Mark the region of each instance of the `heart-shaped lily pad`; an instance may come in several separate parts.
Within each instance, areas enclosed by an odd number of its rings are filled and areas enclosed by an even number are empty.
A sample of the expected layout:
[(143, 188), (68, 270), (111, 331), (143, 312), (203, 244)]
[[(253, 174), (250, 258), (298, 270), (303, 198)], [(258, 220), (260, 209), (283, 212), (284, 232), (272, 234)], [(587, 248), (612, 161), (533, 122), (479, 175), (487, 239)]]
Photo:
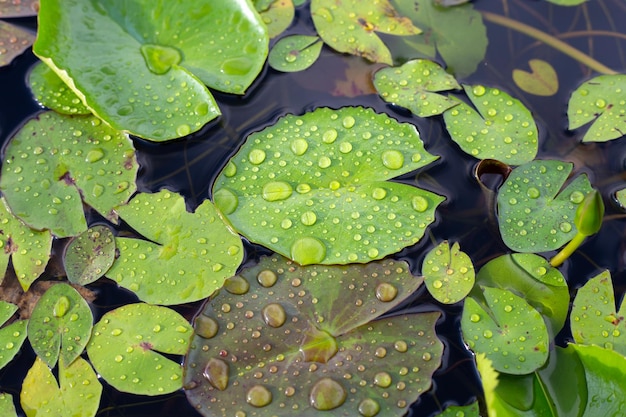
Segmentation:
[(136, 293), (141, 300), (155, 304), (177, 304), (199, 300), (207, 297), (223, 285), (224, 280), (232, 275), (243, 259), (243, 247), (240, 237), (231, 231), (221, 218), (210, 201), (206, 200), (193, 213), (187, 212), (184, 199), (179, 195), (166, 190), (153, 194), (139, 193), (126, 205), (118, 208), (119, 215), (132, 227), (149, 240), (117, 237), (115, 242), (120, 255), (106, 274), (120, 285)]
[(387, 180), (424, 166), (437, 158), (427, 152), (414, 126), (397, 122), (389, 117), (361, 107), (347, 107), (337, 110), (319, 108), (302, 116), (288, 115), (278, 120), (276, 124), (251, 135), (218, 176), (213, 189), (213, 197), (217, 207), (244, 236), (302, 264), (322, 263), (327, 264), (365, 262), (383, 257), (415, 243), (422, 237), (426, 228), (434, 219), (434, 211), (444, 198), (421, 189)]
[(33, 51), (47, 64), (75, 91), (90, 110), (113, 127), (151, 140), (160, 141), (183, 136), (195, 131), (220, 114), (216, 104), (205, 84), (220, 91), (243, 94), (262, 69), (268, 50), (267, 29), (248, 0), (205, 0), (190, 2), (156, 2), (149, 0), (119, 3), (114, 1), (106, 1), (95, 3), (78, 0), (51, 0), (42, 3), (39, 15), (39, 30)]
[(422, 267), (422, 272), (426, 286), (433, 297), (444, 304), (452, 304), (461, 300), (467, 296), (474, 285), (475, 277), (474, 268), (471, 259), (464, 252), (460, 251), (459, 246), (456, 242), (450, 247), (448, 241), (444, 241), (428, 253), (425, 258)]
[(36, 229), (49, 229), (58, 237), (74, 236), (87, 229), (83, 206), (83, 201), (112, 222), (118, 222), (114, 207), (127, 201), (136, 189), (135, 181), (138, 168), (132, 143), (126, 135), (107, 126), (93, 116), (68, 116), (46, 111), (28, 121), (10, 141), (5, 151), (0, 182), (0, 187), (12, 212), (28, 225)]
[[(7, 365), (15, 356), (19, 351), (27, 335), (27, 320), (20, 320), (0, 329), (0, 369)], [(4, 301), (0, 301), (0, 326), (7, 322), (16, 311), (19, 308), (15, 305)]]
[(452, 138), (461, 148), (465, 152), (479, 159), (495, 159), (510, 165), (519, 165), (533, 160), (538, 150), (538, 131), (530, 111), (518, 100), (498, 89), (480, 85), (470, 86), (464, 85), (464, 90), (476, 109), (463, 102), (459, 101), (458, 105), (444, 112), (444, 118), (446, 127)]
[(585, 82), (572, 93), (568, 106), (569, 130), (575, 129), (593, 121), (583, 138), (583, 142), (602, 142), (622, 137), (626, 131), (626, 119), (624, 115), (626, 111), (626, 101), (623, 94), (626, 90), (626, 75), (622, 74), (599, 76)]
[(463, 337), (471, 349), (478, 353), (484, 353), (493, 363), (493, 367), (500, 372), (515, 374), (527, 374), (541, 367), (546, 361), (548, 357), (549, 338), (546, 326), (541, 315), (522, 298), (507, 290), (497, 288), (483, 287), (483, 293), (488, 311), (484, 307), (471, 297), (466, 298), (461, 321)]
[(140, 303), (127, 305), (106, 313), (94, 327), (92, 337), (87, 347), (89, 357), (98, 373), (111, 385), (120, 391), (143, 395), (158, 395), (172, 392), (182, 388), (182, 366), (157, 352), (173, 355), (186, 354), (193, 331), (191, 327), (184, 317), (169, 308)]
[(28, 326), (28, 338), (33, 349), (42, 360), (50, 367), (54, 367), (60, 356), (67, 365), (81, 354), (89, 339), (92, 327), (93, 317), (90, 309), (87, 303), (76, 290), (66, 283), (60, 283), (50, 287), (39, 300), (33, 310)]
[(400, 16), (388, 0), (369, 1), (351, 0), (344, 0), (340, 2), (333, 0), (311, 0), (311, 13), (315, 27), (320, 37), (335, 50), (363, 57), (373, 62), (378, 62), (392, 65), (392, 59), (390, 51), (376, 33), (382, 33), (401, 36), (413, 35), (421, 32), (408, 18)]
[(523, 165), (514, 169), (500, 189), (497, 198), (500, 232), (505, 244), (513, 250), (521, 252), (539, 252), (557, 249), (573, 238), (577, 231), (574, 222), (577, 207), (592, 190), (586, 174), (579, 175), (564, 188), (564, 184), (572, 170), (573, 164), (554, 160), (538, 160)]
[(432, 373), (439, 366), (443, 346), (434, 334), (434, 325), (440, 313), (424, 313), (373, 320), (399, 304), (421, 284), (421, 279), (412, 276), (406, 263), (389, 260), (362, 265), (301, 267), (281, 257), (262, 258), (259, 264), (228, 280), (223, 289), (209, 300), (195, 319), (195, 336), (185, 362), (185, 390), (190, 401), (203, 416), (260, 415), (291, 416), (295, 413), (304, 416), (322, 415), (328, 409), (331, 416), (402, 416), (412, 402), (430, 386)]
[(17, 412), (14, 405), (12, 395), (5, 393), (0, 393), (0, 415), (7, 417), (17, 417)]
[(304, 70), (309, 67), (316, 61), (320, 54), (323, 44), (317, 36), (297, 35), (291, 35), (281, 39), (275, 44), (270, 52), (268, 60), (271, 67), (279, 71), (288, 72), (295, 72)]
[(420, 117), (427, 117), (440, 114), (451, 107), (457, 105), (458, 101), (436, 93), (437, 92), (461, 88), (457, 81), (440, 66), (434, 62), (428, 60), (416, 59), (407, 62), (400, 67), (384, 68), (376, 72), (374, 79), (374, 84), (381, 97), (386, 101), (407, 108), (414, 114)]
[(90, 228), (75, 238), (67, 245), (63, 255), (63, 264), (69, 281), (76, 284), (86, 285), (95, 281), (105, 274), (113, 263), (115, 256), (115, 243), (113, 234), (107, 226), (101, 225), (97, 225)]
[(0, 67), (10, 64), (14, 58), (20, 55), (34, 43), (35, 39), (35, 34), (30, 31), (9, 23), (0, 20)]
[(529, 72), (519, 69), (514, 69), (512, 75), (514, 81), (519, 88), (528, 93), (540, 96), (553, 96), (558, 90), (559, 86), (557, 73), (551, 65), (545, 61), (537, 59), (532, 59), (528, 62), (531, 72)]
[(63, 81), (50, 67), (39, 61), (31, 70), (28, 80), (30, 88), (38, 102), (44, 106), (61, 113), (68, 114), (90, 114), (91, 112), (81, 101), (80, 99)]

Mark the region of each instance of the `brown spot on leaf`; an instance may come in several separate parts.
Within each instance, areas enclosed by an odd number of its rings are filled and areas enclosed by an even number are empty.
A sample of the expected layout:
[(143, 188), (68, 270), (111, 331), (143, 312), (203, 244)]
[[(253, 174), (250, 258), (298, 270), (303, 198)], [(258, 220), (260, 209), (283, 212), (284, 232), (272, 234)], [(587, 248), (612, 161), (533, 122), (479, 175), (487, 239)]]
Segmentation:
[(142, 342), (138, 345), (143, 349), (146, 350), (150, 350), (154, 347), (153, 346), (151, 343), (147, 342)]

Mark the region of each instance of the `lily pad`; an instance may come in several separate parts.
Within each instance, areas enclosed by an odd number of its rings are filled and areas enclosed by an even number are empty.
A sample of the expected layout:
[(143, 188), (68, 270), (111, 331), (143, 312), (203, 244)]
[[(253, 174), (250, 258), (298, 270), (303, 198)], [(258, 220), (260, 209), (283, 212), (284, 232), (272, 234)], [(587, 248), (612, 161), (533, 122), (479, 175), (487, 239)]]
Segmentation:
[(260, 15), (263, 22), (267, 27), (269, 38), (275, 38), (283, 32), (291, 25), (295, 15), (295, 8), (292, 0), (275, 0), (270, 2), (260, 1), (255, 2), (255, 6)]
[[(15, 356), (19, 351), (27, 335), (27, 328), (28, 320), (18, 320), (0, 329), (0, 369), (7, 365)], [(0, 325), (4, 325), (19, 308), (15, 305), (4, 301), (0, 301)]]
[(316, 61), (320, 54), (323, 44), (317, 36), (297, 35), (291, 35), (281, 39), (275, 44), (270, 52), (268, 60), (270, 66), (276, 70), (286, 72), (295, 72), (304, 70), (311, 66)]
[(80, 99), (63, 81), (50, 67), (41, 62), (34, 66), (29, 75), (28, 80), (30, 88), (38, 102), (42, 105), (57, 112), (67, 114), (79, 114), (86, 115), (92, 112), (82, 103)]
[(426, 254), (422, 268), (422, 273), (424, 276), (424, 281), (431, 295), (440, 302), (446, 304), (453, 304), (463, 299), (468, 295), (474, 284), (475, 277), (474, 268), (471, 259), (464, 252), (460, 251), (459, 246), (456, 242), (450, 247), (448, 241), (444, 241)]
[(460, 101), (458, 105), (444, 112), (444, 119), (446, 127), (452, 138), (461, 148), (465, 152), (479, 159), (495, 159), (510, 165), (518, 165), (534, 160), (538, 150), (538, 134), (537, 127), (529, 110), (518, 100), (497, 88), (485, 87), (481, 85), (470, 86), (464, 85), (464, 89), (476, 110), (467, 104)]
[(172, 355), (186, 354), (193, 331), (191, 327), (184, 317), (169, 308), (139, 303), (127, 305), (106, 313), (94, 327), (92, 337), (87, 347), (89, 357), (98, 373), (111, 385), (119, 391), (142, 395), (158, 395), (173, 392), (182, 387), (182, 365), (156, 352)]
[(17, 417), (17, 412), (14, 405), (12, 395), (5, 393), (0, 393), (0, 415), (7, 417)]
[(478, 401), (475, 401), (465, 406), (449, 406), (442, 412), (435, 417), (480, 417)]
[(75, 236), (87, 229), (83, 206), (83, 201), (112, 222), (118, 222), (114, 207), (127, 201), (136, 189), (135, 181), (138, 168), (132, 143), (126, 135), (107, 126), (93, 116), (68, 116), (50, 112), (44, 112), (29, 120), (12, 138), (5, 150), (0, 181), (0, 187), (12, 212), (29, 226), (38, 230), (49, 229), (58, 237)]
[(428, 60), (419, 59), (409, 61), (399, 67), (384, 68), (376, 72), (374, 79), (374, 84), (381, 97), (386, 101), (407, 108), (414, 114), (420, 117), (427, 117), (440, 114), (449, 108), (457, 105), (458, 101), (436, 93), (436, 92), (462, 88), (455, 79), (436, 63)]
[(228, 280), (224, 288), (207, 302), (195, 320), (195, 336), (185, 362), (185, 390), (191, 404), (204, 416), (257, 415), (292, 416), (295, 410), (301, 416), (320, 415), (321, 411), (332, 410), (332, 416), (401, 416), (418, 396), (430, 387), (432, 374), (440, 363), (443, 346), (434, 333), (434, 325), (440, 313), (412, 314), (373, 320), (400, 303), (421, 284), (421, 279), (411, 276), (407, 263), (390, 260), (369, 263), (365, 265), (331, 266), (314, 265), (302, 267), (281, 257), (262, 258), (259, 264)]
[(66, 417), (70, 409), (72, 417), (94, 417), (98, 410), (102, 388), (97, 376), (87, 361), (79, 357), (69, 365), (60, 362), (59, 371), (59, 384), (48, 367), (41, 358), (37, 357), (34, 364), (28, 372), (23, 382), (20, 400), (23, 409), (27, 417), (35, 417), (44, 415), (48, 417)]
[(205, 0), (192, 2), (156, 2), (148, 0), (121, 3), (109, 1), (95, 3), (78, 0), (50, 0), (42, 3), (39, 15), (39, 30), (33, 51), (61, 77), (91, 111), (114, 128), (151, 140), (161, 141), (184, 136), (197, 130), (220, 114), (216, 103), (206, 86), (229, 93), (243, 94), (262, 69), (268, 50), (267, 29), (248, 0)]
[(618, 189), (615, 193), (615, 198), (623, 210), (626, 210), (626, 188)]
[(0, 278), (0, 283), (5, 276), (10, 258), (17, 277), (23, 290), (27, 291), (32, 283), (43, 273), (50, 258), (52, 243), (52, 234), (48, 231), (40, 231), (32, 229), (25, 225), (10, 212), (3, 197), (0, 197)]
[(569, 129), (574, 130), (593, 121), (583, 138), (583, 142), (603, 142), (624, 136), (626, 129), (626, 119), (624, 115), (626, 111), (626, 100), (624, 100), (624, 91), (626, 91), (626, 75), (622, 74), (599, 76), (585, 82), (572, 93), (568, 106)]
[(126, 205), (118, 208), (119, 215), (139, 233), (149, 240), (118, 237), (115, 242), (120, 254), (106, 275), (122, 286), (136, 293), (141, 300), (155, 304), (180, 304), (205, 298), (222, 286), (225, 279), (233, 275), (243, 258), (243, 247), (240, 237), (231, 231), (221, 218), (210, 201), (206, 200), (193, 213), (187, 212), (184, 199), (179, 195), (166, 190), (153, 194), (139, 193)]
[(107, 226), (101, 225), (96, 225), (79, 235), (70, 242), (66, 248), (63, 257), (64, 268), (67, 274), (68, 280), (73, 283), (82, 285), (86, 285), (95, 281), (105, 274), (114, 262), (116, 248), (113, 234)]
[(466, 298), (461, 321), (461, 326), (464, 339), (471, 349), (478, 353), (483, 353), (493, 362), (494, 370), (511, 374), (526, 374), (532, 372), (542, 366), (546, 361), (548, 357), (549, 338), (546, 326), (541, 315), (522, 298), (509, 291), (497, 288), (483, 287), (483, 293), (488, 310), (471, 297)]
[(403, 184), (386, 181), (391, 178), (410, 172), (433, 161), (436, 157), (426, 152), (415, 126), (397, 122), (389, 117), (361, 107), (347, 107), (337, 110), (319, 108), (302, 116), (288, 115), (278, 120), (276, 124), (249, 136), (240, 150), (230, 160), (214, 184), (213, 197), (217, 207), (244, 236), (302, 264), (322, 263), (326, 264), (366, 262), (384, 257), (416, 242), (422, 237), (426, 228), (434, 219), (434, 211), (444, 198), (433, 193)]
[(558, 249), (573, 238), (577, 231), (574, 223), (577, 207), (592, 190), (586, 174), (579, 175), (566, 186), (564, 184), (572, 170), (573, 164), (552, 160), (538, 160), (523, 165), (514, 169), (503, 185), (500, 187), (497, 198), (500, 232), (505, 244), (513, 250), (521, 252), (540, 252)]
[(20, 55), (34, 43), (36, 35), (32, 32), (7, 22), (0, 21), (0, 67), (5, 66), (11, 63), (13, 59)]
[(28, 326), (28, 339), (36, 354), (50, 367), (54, 367), (60, 357), (67, 365), (75, 360), (83, 351), (90, 337), (93, 319), (91, 311), (87, 303), (76, 290), (66, 283), (60, 283), (50, 287), (39, 300), (33, 310)]
[(0, 7), (0, 18), (5, 18), (22, 17), (33, 16), (37, 15), (39, 7), (39, 0), (14, 0), (10, 1), (3, 1)]
[(413, 25), (408, 18), (400, 16), (388, 0), (369, 1), (351, 0), (346, 0), (339, 2), (335, 0), (311, 0), (311, 13), (316, 30), (325, 43), (337, 51), (364, 57), (370, 61), (384, 63), (392, 65), (392, 59), (390, 51), (376, 33), (381, 33), (400, 36), (419, 34), (421, 30)]
[(512, 75), (514, 81), (517, 86), (524, 91), (531, 94), (541, 96), (553, 96), (558, 90), (559, 86), (557, 73), (551, 65), (545, 61), (537, 59), (531, 59), (528, 63), (531, 71), (529, 72), (519, 69), (514, 69)]

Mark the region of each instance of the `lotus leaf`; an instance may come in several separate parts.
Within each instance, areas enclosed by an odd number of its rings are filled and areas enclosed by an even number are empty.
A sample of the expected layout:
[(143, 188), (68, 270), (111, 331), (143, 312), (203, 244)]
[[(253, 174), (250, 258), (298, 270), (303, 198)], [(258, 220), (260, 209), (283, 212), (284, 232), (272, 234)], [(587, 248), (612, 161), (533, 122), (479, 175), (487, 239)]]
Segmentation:
[[(27, 320), (18, 320), (0, 329), (0, 369), (7, 365), (15, 356), (19, 351), (27, 335)], [(19, 308), (15, 305), (4, 301), (0, 301), (0, 325), (4, 325)]]
[(101, 225), (96, 225), (81, 234), (70, 242), (66, 248), (63, 257), (63, 264), (69, 281), (76, 284), (86, 285), (98, 279), (106, 273), (113, 263), (115, 256), (115, 243), (113, 234), (107, 226)]
[(321, 411), (331, 410), (332, 416), (402, 416), (413, 401), (431, 385), (431, 376), (440, 363), (443, 346), (434, 334), (434, 325), (440, 313), (413, 314), (375, 319), (399, 304), (421, 284), (422, 280), (412, 276), (406, 263), (392, 260), (373, 262), (364, 265), (330, 266), (313, 265), (302, 267), (281, 257), (263, 257), (259, 264), (228, 280), (221, 291), (208, 300), (194, 322), (195, 336), (184, 364), (186, 372), (184, 386), (189, 400), (203, 416), (257, 415), (292, 416), (295, 411), (300, 416), (319, 416)]
[(223, 285), (224, 280), (233, 275), (243, 258), (243, 247), (240, 237), (231, 231), (219, 216), (211, 202), (206, 200), (193, 213), (187, 212), (184, 199), (179, 195), (166, 190), (153, 194), (139, 193), (126, 205), (118, 208), (119, 215), (139, 233), (149, 240), (120, 237), (116, 238), (116, 245), (120, 255), (106, 275), (122, 286), (136, 293), (141, 300), (155, 304), (178, 304), (199, 300), (207, 297)]
[(345, 0), (340, 2), (335, 0), (311, 0), (311, 13), (317, 32), (324, 42), (337, 51), (364, 57), (370, 61), (384, 63), (391, 65), (392, 59), (390, 51), (376, 33), (381, 33), (402, 36), (418, 34), (422, 31), (414, 26), (408, 18), (400, 16), (388, 0), (365, 1), (353, 0)]
[(510, 165), (519, 165), (533, 160), (538, 150), (538, 134), (536, 125), (529, 110), (520, 102), (501, 90), (480, 85), (471, 86), (463, 85), (464, 89), (476, 110), (467, 104), (460, 101), (458, 105), (444, 112), (444, 119), (446, 127), (452, 138), (461, 148), (465, 152), (479, 159), (495, 159)]
[(2, 21), (0, 21), (0, 67), (5, 66), (11, 63), (13, 59), (20, 55), (34, 43), (35, 39), (35, 34), (18, 26)]
[(0, 393), (0, 415), (7, 417), (17, 417), (17, 412), (14, 405), (12, 395), (5, 393)]
[(30, 88), (38, 102), (42, 105), (60, 113), (69, 114), (81, 114), (86, 115), (92, 112), (82, 103), (80, 99), (63, 81), (50, 67), (41, 62), (34, 66), (29, 75), (28, 81)]
[(422, 266), (422, 272), (426, 286), (433, 297), (442, 303), (447, 304), (453, 304), (465, 298), (473, 287), (475, 278), (474, 268), (471, 259), (463, 252), (459, 248), (459, 244), (455, 242), (451, 248), (447, 241), (446, 240), (427, 253)]
[(559, 87), (558, 78), (555, 70), (548, 62), (537, 59), (533, 59), (529, 61), (531, 73), (520, 69), (514, 69), (512, 76), (516, 85), (524, 91), (531, 94), (541, 96), (551, 96), (557, 93)]
[(449, 108), (457, 105), (458, 101), (436, 93), (437, 92), (461, 88), (455, 79), (437, 64), (428, 60), (418, 59), (409, 61), (399, 67), (384, 68), (376, 72), (374, 79), (374, 84), (378, 92), (385, 101), (407, 108), (414, 114), (420, 117), (427, 117), (440, 114)]
[(626, 91), (626, 75), (621, 73), (616, 75), (605, 75), (599, 76), (585, 82), (573, 92), (570, 98), (567, 111), (570, 130), (576, 129), (588, 123), (593, 122), (583, 137), (583, 142), (603, 142), (622, 137), (626, 131), (626, 119), (624, 115), (626, 111), (626, 100), (624, 100), (624, 91)]
[(276, 124), (249, 136), (243, 146), (231, 159), (216, 180), (213, 190), (215, 204), (237, 230), (253, 242), (259, 243), (304, 265), (318, 263), (330, 264), (361, 263), (382, 258), (418, 241), (434, 218), (434, 211), (444, 198), (430, 192), (387, 180), (431, 163), (436, 157), (426, 152), (414, 126), (397, 122), (385, 115), (360, 107), (346, 107), (338, 110), (319, 108), (302, 116), (288, 115), (278, 120)]
[(12, 138), (5, 150), (0, 181), (0, 188), (12, 212), (33, 229), (50, 229), (55, 236), (64, 237), (77, 235), (87, 229), (82, 202), (86, 203), (112, 222), (118, 222), (114, 207), (127, 201), (136, 189), (135, 181), (138, 168), (132, 143), (126, 135), (107, 126), (93, 116), (68, 116), (50, 112), (44, 112), (29, 120)]
[(28, 372), (23, 382), (20, 400), (23, 409), (27, 417), (43, 416), (48, 417), (67, 417), (70, 410), (72, 417), (94, 417), (98, 410), (102, 388), (97, 376), (87, 361), (80, 357), (68, 365), (61, 360), (59, 366), (59, 385), (50, 370), (41, 358), (37, 357), (34, 364)]
[(323, 44), (317, 36), (295, 35), (291, 35), (280, 39), (273, 47), (269, 55), (269, 65), (276, 70), (286, 72), (294, 72), (301, 71), (309, 67), (316, 61), (320, 54)]
[(58, 74), (92, 112), (113, 127), (150, 140), (161, 141), (183, 136), (195, 131), (220, 114), (218, 107), (205, 85), (224, 92), (243, 94), (262, 69), (268, 50), (267, 29), (248, 0), (205, 0), (192, 2), (137, 0), (122, 2), (108, 0), (95, 3), (78, 0), (50, 0), (42, 2), (39, 17), (39, 32), (33, 51)]
[(182, 387), (182, 367), (177, 363), (156, 352), (160, 352), (171, 355), (181, 355), (187, 352), (192, 334), (192, 328), (184, 318), (172, 309), (141, 303), (122, 306), (105, 314), (94, 327), (92, 336), (87, 348), (88, 355), (99, 374), (111, 385), (120, 391), (143, 395), (160, 395), (176, 391)]
[(295, 8), (292, 0), (275, 0), (270, 2), (260, 1), (255, 1), (255, 6), (268, 30), (268, 34), (270, 38), (275, 38), (287, 29), (291, 24), (295, 15)]

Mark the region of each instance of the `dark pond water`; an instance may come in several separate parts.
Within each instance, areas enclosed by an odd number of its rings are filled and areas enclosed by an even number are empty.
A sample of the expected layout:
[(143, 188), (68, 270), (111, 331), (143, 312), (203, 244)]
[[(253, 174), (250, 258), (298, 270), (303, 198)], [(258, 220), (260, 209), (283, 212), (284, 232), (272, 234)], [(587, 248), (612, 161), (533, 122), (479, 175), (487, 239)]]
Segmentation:
[[(347, 97), (334, 94), (337, 82), (344, 80), (347, 66), (362, 69), (351, 74), (353, 81), (367, 78), (369, 69), (358, 59), (339, 55), (325, 48), (321, 59), (306, 73), (284, 75), (267, 68), (244, 98), (215, 94), (224, 116), (190, 137), (162, 146), (139, 140), (135, 141), (141, 167), (139, 183), (141, 191), (156, 191), (164, 187), (183, 193), (192, 209), (208, 197), (213, 180), (231, 154), (235, 152), (248, 134), (269, 125), (286, 113), (301, 114), (320, 106), (338, 107), (350, 105), (366, 106), (417, 126), (429, 152), (441, 156), (439, 161), (421, 171), (398, 179), (446, 196), (426, 237), (418, 244), (399, 253), (395, 257), (408, 261), (415, 274), (419, 274), (423, 256), (438, 242), (445, 239), (460, 242), (461, 249), (471, 257), (477, 269), (489, 260), (509, 251), (501, 242), (497, 227), (489, 215), (489, 195), (484, 194), (471, 174), (477, 161), (460, 151), (447, 135), (440, 118), (418, 119), (406, 111), (386, 104), (375, 94)], [(623, 294), (626, 284), (623, 210), (611, 199), (615, 190), (626, 185), (626, 144), (623, 140), (600, 144), (580, 144), (580, 135), (566, 131), (566, 107), (570, 92), (591, 74), (588, 69), (560, 52), (519, 33), (488, 23), (489, 46), (486, 58), (473, 75), (459, 81), (497, 86), (523, 101), (532, 111), (540, 127), (540, 158), (554, 158), (574, 162), (576, 172), (586, 172), (605, 200), (607, 220), (599, 234), (588, 240), (562, 269), (573, 293), (580, 285), (603, 269), (611, 271), (618, 294)], [(544, 1), (514, 0), (478, 0), (473, 3), (477, 9), (503, 13), (553, 34), (564, 34), (561, 38), (617, 71), (623, 72), (626, 67), (626, 4), (621, 0), (598, 0), (590, 2), (583, 8), (557, 8)], [(411, 408), (409, 416), (431, 416), (448, 404), (465, 404), (480, 395), (480, 387), (470, 355), (461, 340), (459, 326), (461, 306), (440, 307), (423, 291), (419, 291), (400, 312), (439, 310), (444, 314), (436, 330), (446, 345), (442, 368), (435, 374), (433, 389), (421, 397)], [(8, 67), (0, 69), (2, 96), (0, 103), (0, 140), (4, 143), (23, 120), (41, 108), (32, 100), (24, 77), (36, 59), (29, 51)], [(99, 417), (185, 416), (199, 415), (188, 405), (183, 393), (154, 398), (123, 394), (105, 387)], [(553, 97), (531, 96), (520, 91), (511, 80), (512, 68), (527, 68), (526, 62), (534, 57), (551, 62), (559, 75), (560, 89)], [(0, 373), (0, 389), (19, 397), (20, 384), (35, 356), (27, 349)], [(99, 294), (94, 310), (97, 316), (126, 302), (136, 301), (132, 295), (106, 282), (92, 285)], [(300, 33), (314, 31), (308, 13), (299, 9), (292, 31)], [(247, 244), (248, 265), (267, 251)], [(195, 303), (176, 308), (190, 320), (201, 304)], [(564, 344), (571, 336), (564, 330), (557, 343)], [(21, 20), (25, 24), (34, 26), (34, 20)], [(490, 182), (497, 185), (497, 178), (491, 178)]]

